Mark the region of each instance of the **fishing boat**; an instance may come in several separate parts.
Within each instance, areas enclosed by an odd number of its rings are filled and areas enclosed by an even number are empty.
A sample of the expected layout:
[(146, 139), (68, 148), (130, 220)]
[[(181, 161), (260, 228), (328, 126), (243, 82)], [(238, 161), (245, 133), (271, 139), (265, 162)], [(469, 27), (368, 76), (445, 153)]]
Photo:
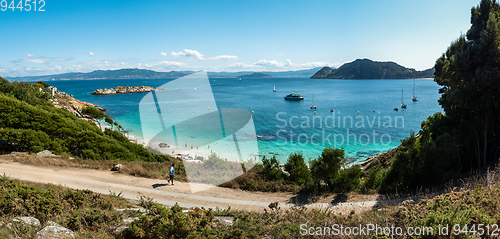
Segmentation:
[(284, 97), (285, 100), (292, 101), (299, 101), (304, 99), (304, 97), (300, 94), (296, 94), (292, 92), (292, 93)]
[(404, 104), (403, 99), (403, 88), (402, 91), (401, 104), (401, 108), (403, 108), (403, 109), (407, 107), (407, 106), (408, 105)]
[(414, 79), (413, 94), (412, 101), (418, 101), (418, 99), (415, 95), (415, 79)]
[(273, 91), (274, 92), (276, 92), (275, 86), (274, 84)]
[(312, 104), (310, 105), (310, 109), (316, 109), (316, 107), (314, 103), (314, 93), (312, 99)]

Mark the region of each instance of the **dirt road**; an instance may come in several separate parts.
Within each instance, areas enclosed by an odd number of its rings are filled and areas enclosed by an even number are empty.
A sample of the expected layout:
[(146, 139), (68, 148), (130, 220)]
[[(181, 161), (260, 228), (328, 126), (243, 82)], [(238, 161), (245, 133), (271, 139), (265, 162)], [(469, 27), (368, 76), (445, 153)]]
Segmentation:
[[(229, 208), (250, 211), (261, 211), (273, 202), (279, 202), (280, 207), (289, 207), (297, 205), (292, 203), (298, 195), (291, 193), (275, 193), (249, 192), (240, 190), (216, 187), (195, 193), (191, 193), (189, 184), (184, 182), (175, 182), (175, 186), (167, 185), (166, 181), (131, 176), (109, 171), (95, 170), (79, 168), (47, 166), (36, 166), (17, 163), (0, 157), (0, 174), (5, 174), (13, 178), (36, 182), (57, 184), (76, 189), (86, 189), (103, 194), (120, 193), (126, 198), (134, 200), (141, 196), (147, 196), (164, 205), (171, 206), (177, 202), (182, 207)], [(325, 197), (317, 203), (304, 205), (308, 207), (332, 207), (338, 212), (360, 211), (368, 209), (377, 204), (376, 195), (371, 196), (359, 196), (342, 203), (332, 203), (332, 197)]]

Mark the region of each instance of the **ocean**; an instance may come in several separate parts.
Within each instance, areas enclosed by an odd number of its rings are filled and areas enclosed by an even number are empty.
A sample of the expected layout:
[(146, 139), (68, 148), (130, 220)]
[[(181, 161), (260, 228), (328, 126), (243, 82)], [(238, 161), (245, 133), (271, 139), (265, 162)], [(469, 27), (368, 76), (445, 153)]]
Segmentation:
[[(409, 136), (411, 131), (419, 132), (422, 121), (442, 109), (438, 103), (440, 86), (431, 79), (415, 79), (415, 90), (418, 101), (411, 101), (414, 80), (347, 80), (295, 78), (213, 78), (210, 82), (217, 108), (240, 108), (253, 112), (252, 116), (257, 136), (259, 155), (269, 157), (275, 156), (283, 164), (291, 153), (300, 152), (307, 160), (317, 158), (326, 146), (344, 148), (346, 156), (356, 162), (397, 147), (401, 140)], [(139, 109), (139, 102), (147, 93), (122, 94), (102, 96), (90, 95), (95, 89), (112, 88), (119, 86), (145, 86), (158, 87), (174, 79), (128, 79), (124, 80), (82, 80), (48, 81), (48, 83), (80, 100), (93, 103), (105, 108), (110, 116), (117, 121), (131, 134), (141, 139), (142, 133)], [(304, 95), (304, 101), (285, 101), (284, 96), (293, 92)], [(401, 107), (402, 89), (404, 102), (408, 107), (403, 111)], [(310, 109), (310, 104), (315, 104), (318, 108)], [(394, 106), (400, 109), (397, 111), (393, 110)], [(272, 92), (275, 85), (277, 92)]]

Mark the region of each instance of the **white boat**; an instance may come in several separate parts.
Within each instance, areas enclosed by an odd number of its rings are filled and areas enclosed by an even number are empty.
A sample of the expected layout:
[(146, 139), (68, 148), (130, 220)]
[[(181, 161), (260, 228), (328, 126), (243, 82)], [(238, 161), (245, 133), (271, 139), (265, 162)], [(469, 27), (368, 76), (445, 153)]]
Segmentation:
[(413, 94), (412, 101), (418, 101), (418, 99), (415, 95), (415, 79), (414, 79)]
[(285, 100), (292, 101), (299, 101), (304, 99), (304, 97), (300, 94), (296, 94), (292, 92), (292, 93), (284, 97)]
[(403, 88), (402, 91), (401, 104), (401, 108), (403, 108), (403, 109), (407, 107), (407, 106), (408, 105), (404, 104), (403, 99)]
[(273, 91), (274, 92), (276, 92), (275, 86), (274, 84)]
[(311, 103), (310, 109), (316, 109), (316, 107), (314, 103), (314, 93), (312, 99), (312, 105)]

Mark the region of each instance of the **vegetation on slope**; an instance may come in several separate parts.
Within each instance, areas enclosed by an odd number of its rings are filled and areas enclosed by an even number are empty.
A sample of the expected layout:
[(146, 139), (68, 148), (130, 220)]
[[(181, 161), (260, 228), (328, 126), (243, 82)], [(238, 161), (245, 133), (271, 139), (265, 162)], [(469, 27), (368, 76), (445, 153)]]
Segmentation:
[[(66, 154), (87, 159), (107, 159), (129, 161), (147, 161), (162, 162), (170, 159), (166, 156), (152, 154), (142, 146), (131, 142), (118, 131), (106, 129), (103, 133), (94, 123), (79, 119), (75, 115), (64, 109), (55, 107), (46, 100), (47, 94), (40, 91), (36, 84), (26, 83), (11, 83), (0, 77), (0, 138), (1, 146), (7, 150), (29, 151), (34, 152), (45, 150), (50, 150), (57, 154)], [(83, 109), (88, 113), (104, 119), (108, 122), (114, 123), (108, 116), (95, 109)]]
[(414, 69), (404, 67), (392, 62), (377, 62), (367, 59), (358, 59), (354, 61), (343, 65), (337, 69), (332, 69), (328, 67), (324, 67), (310, 78), (317, 79), (397, 79), (420, 78), (431, 78), (434, 71), (432, 68), (424, 71), (417, 71)]
[[(85, 190), (74, 190), (55, 185), (23, 182), (12, 180), (5, 176), (0, 177), (0, 189), (6, 193), (0, 194), (0, 237), (5, 238), (17, 237), (32, 238), (42, 227), (24, 226), (16, 223), (8, 224), (15, 216), (32, 216), (40, 219), (43, 226), (51, 221), (74, 231), (77, 238), (208, 238), (311, 238), (310, 233), (328, 238), (335, 235), (332, 226), (354, 227), (376, 225), (381, 228), (401, 228), (397, 230), (387, 232), (379, 231), (377, 236), (373, 230), (357, 236), (352, 233), (341, 238), (448, 238), (495, 238), (498, 234), (498, 225), (500, 221), (500, 186), (497, 182), (499, 178), (498, 170), (490, 171), (484, 178), (469, 181), (466, 188), (452, 190), (448, 193), (423, 199), (417, 202), (408, 199), (396, 207), (381, 201), (378, 207), (365, 210), (353, 210), (346, 214), (339, 213), (334, 209), (325, 208), (319, 209), (309, 209), (304, 207), (282, 208), (276, 203), (270, 204), (268, 209), (263, 212), (248, 212), (229, 210), (195, 208), (185, 210), (177, 205), (170, 207), (165, 207), (148, 198), (141, 197), (138, 206), (147, 209), (142, 211), (128, 210), (121, 212), (113, 209), (133, 206), (118, 194), (112, 192), (110, 196), (105, 196)], [(409, 236), (407, 232), (415, 232), (415, 227), (427, 234)], [(437, 234), (447, 228), (446, 235)], [(126, 223), (122, 221), (127, 218), (133, 219)], [(116, 230), (119, 226), (124, 226), (122, 231)], [(225, 224), (220, 219), (233, 222)]]
[(472, 9), (471, 21), (472, 25), (466, 36), (460, 36), (436, 62), (435, 81), (441, 86), (439, 104), (443, 107), (445, 114), (437, 113), (422, 122), (422, 128), (418, 138), (410, 137), (402, 142), (403, 150), (396, 157), (384, 181), (382, 191), (404, 190), (443, 183), (473, 170), (482, 170), (498, 162), (500, 149), (500, 84), (500, 4), (487, 0), (482, 0), (479, 6)]

